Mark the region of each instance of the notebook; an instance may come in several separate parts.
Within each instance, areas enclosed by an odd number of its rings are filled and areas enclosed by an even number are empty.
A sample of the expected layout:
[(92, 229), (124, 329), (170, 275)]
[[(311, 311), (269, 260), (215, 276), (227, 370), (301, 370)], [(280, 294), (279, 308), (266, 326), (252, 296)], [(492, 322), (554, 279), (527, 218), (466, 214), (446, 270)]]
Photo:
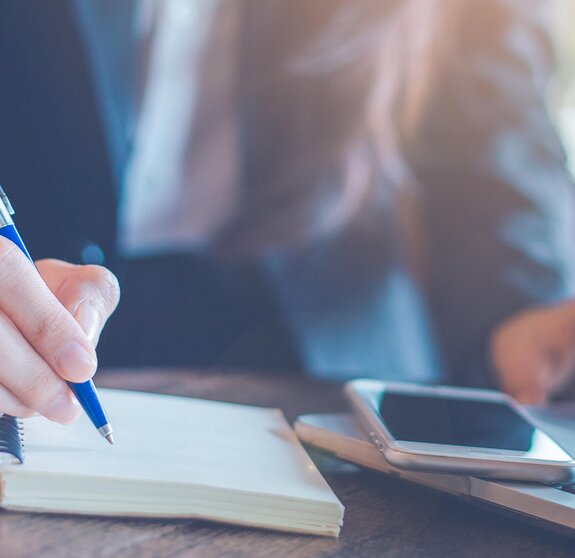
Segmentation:
[(3, 508), (13, 510), (121, 516), (187, 517), (293, 532), (337, 536), (343, 519), (344, 508), (303, 448), (280, 410), (246, 406), (180, 397), (100, 389), (102, 399), (115, 431), (115, 446), (109, 446), (95, 431), (86, 416), (71, 425), (63, 426), (39, 417), (23, 420), (24, 452), (22, 456), (20, 422), (10, 417), (0, 418), (0, 455), (10, 456), (11, 464), (0, 465), (0, 501)]

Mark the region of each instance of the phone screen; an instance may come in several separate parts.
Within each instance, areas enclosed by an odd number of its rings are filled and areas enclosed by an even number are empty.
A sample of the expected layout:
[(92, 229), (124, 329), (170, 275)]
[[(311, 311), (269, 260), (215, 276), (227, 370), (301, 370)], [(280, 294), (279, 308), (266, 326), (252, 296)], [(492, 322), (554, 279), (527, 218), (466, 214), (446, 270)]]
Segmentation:
[[(540, 453), (543, 449), (547, 459), (566, 459), (570, 458), (548, 436), (528, 422), (511, 407), (504, 403), (488, 401), (399, 393), (384, 391), (379, 402), (379, 413), (391, 435), (398, 441), (419, 442), (516, 451), (528, 453)], [(552, 451), (553, 447), (560, 451)]]

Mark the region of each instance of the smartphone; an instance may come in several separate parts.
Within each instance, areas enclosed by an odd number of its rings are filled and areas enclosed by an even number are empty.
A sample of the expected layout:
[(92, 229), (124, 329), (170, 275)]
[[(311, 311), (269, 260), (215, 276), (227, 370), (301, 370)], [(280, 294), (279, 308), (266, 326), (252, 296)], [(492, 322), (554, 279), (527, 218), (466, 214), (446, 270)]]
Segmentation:
[(354, 380), (346, 384), (345, 389), (359, 423), (390, 464), (405, 470), (454, 473), (510, 480), (526, 480), (547, 483), (571, 483), (575, 478), (575, 462), (571, 455), (546, 433), (514, 399), (500, 392), (478, 389), (383, 382), (374, 380)]

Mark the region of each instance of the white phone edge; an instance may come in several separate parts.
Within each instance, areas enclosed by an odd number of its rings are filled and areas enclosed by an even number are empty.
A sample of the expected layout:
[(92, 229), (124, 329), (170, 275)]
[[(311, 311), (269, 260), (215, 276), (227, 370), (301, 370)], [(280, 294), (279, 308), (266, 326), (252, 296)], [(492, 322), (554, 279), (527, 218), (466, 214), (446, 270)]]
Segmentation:
[(339, 459), (397, 478), (466, 499), (475, 500), (538, 520), (552, 517), (555, 524), (575, 531), (575, 516), (572, 505), (573, 495), (543, 484), (531, 482), (508, 482), (455, 474), (430, 473), (402, 470), (391, 465), (370, 441), (357, 422), (356, 418), (350, 414), (312, 414), (299, 417), (294, 424), (295, 433), (303, 443), (325, 452)]
[(345, 393), (353, 408), (356, 418), (375, 446), (390, 464), (400, 469), (425, 472), (460, 474), (490, 478), (521, 481), (532, 481), (549, 484), (564, 484), (573, 482), (575, 478), (575, 461), (555, 463), (531, 459), (522, 459), (505, 456), (472, 454), (452, 455), (428, 454), (398, 448), (393, 443), (393, 439), (382, 423), (374, 407), (374, 402), (369, 400), (368, 391), (379, 390), (387, 388), (422, 393), (454, 393), (464, 397), (468, 394), (491, 400), (506, 400), (527, 420), (536, 426), (536, 422), (507, 396), (498, 392), (441, 386), (427, 386), (370, 380), (352, 380), (345, 385)]

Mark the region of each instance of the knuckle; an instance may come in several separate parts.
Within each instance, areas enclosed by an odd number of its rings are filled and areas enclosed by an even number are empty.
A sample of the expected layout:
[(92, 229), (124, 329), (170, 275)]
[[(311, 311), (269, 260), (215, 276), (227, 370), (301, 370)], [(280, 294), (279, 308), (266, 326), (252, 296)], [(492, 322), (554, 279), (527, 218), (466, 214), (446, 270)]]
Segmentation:
[(26, 407), (24, 405), (12, 402), (4, 402), (0, 400), (0, 418), (5, 414), (21, 418), (28, 418), (34, 416), (36, 413), (32, 410), (30, 410)]
[(0, 282), (4, 282), (10, 277), (12, 277), (21, 270), (24, 256), (15, 244), (5, 238), (0, 236)]
[(56, 391), (57, 387), (57, 383), (49, 370), (38, 368), (31, 371), (29, 375), (29, 380), (19, 388), (16, 394), (19, 399), (29, 407), (36, 409), (43, 407), (45, 402), (49, 401), (51, 397)]
[(35, 416), (39, 413), (38, 412), (23, 405), (16, 405), (14, 409), (10, 414), (11, 414), (20, 418), (30, 418)]
[(0, 417), (3, 413), (22, 418), (28, 418), (36, 415), (37, 411), (28, 407), (14, 396), (8, 389), (3, 386), (0, 386)]
[[(60, 319), (52, 305), (49, 305), (47, 308), (35, 310), (35, 318), (31, 324), (30, 331), (27, 332), (26, 336), (31, 344), (35, 347), (39, 346), (44, 347), (57, 343), (66, 336), (66, 331), (65, 320)], [(38, 351), (41, 353), (44, 351)]]

